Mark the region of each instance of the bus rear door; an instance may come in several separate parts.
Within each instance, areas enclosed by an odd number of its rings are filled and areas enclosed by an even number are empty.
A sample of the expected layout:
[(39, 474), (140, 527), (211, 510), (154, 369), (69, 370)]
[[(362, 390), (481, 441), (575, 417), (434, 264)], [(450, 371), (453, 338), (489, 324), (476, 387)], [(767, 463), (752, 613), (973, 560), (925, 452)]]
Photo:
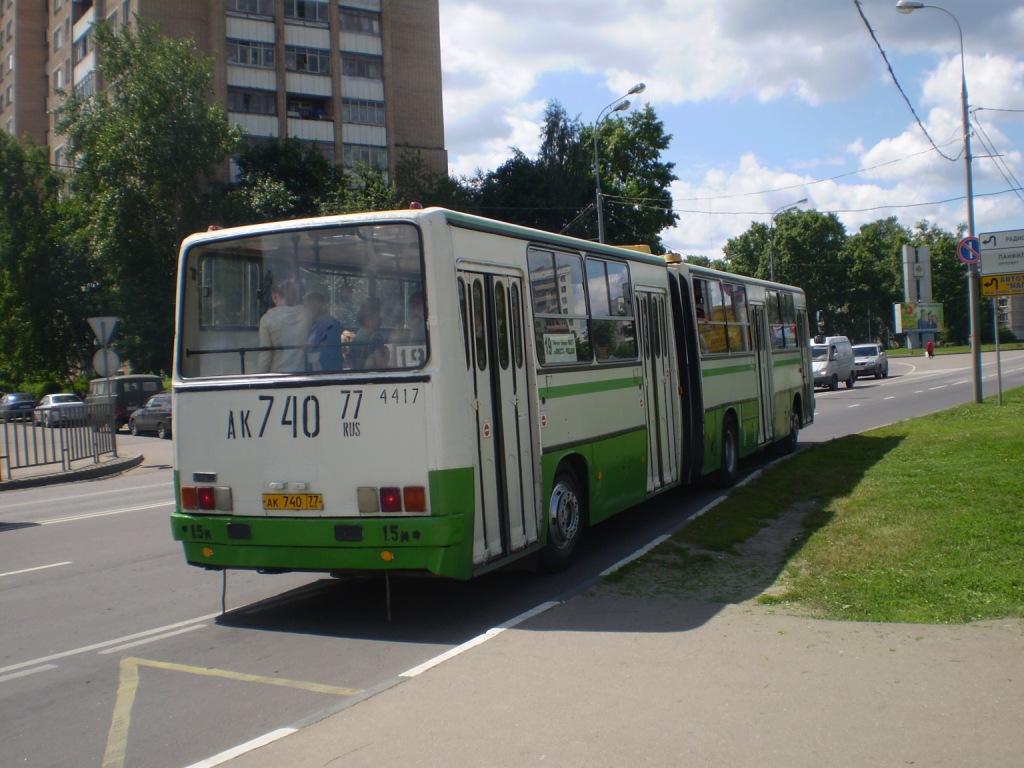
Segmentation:
[(462, 291), (463, 317), (467, 319), (470, 369), (472, 376), (474, 417), (476, 421), (478, 466), (474, 551), (474, 565), (482, 565), (521, 550), (538, 540), (539, 524), (535, 492), (532, 424), (527, 383), (527, 364), (524, 342), (522, 276), (514, 273), (459, 270), (459, 283)]
[(679, 470), (679, 420), (677, 386), (674, 375), (673, 346), (668, 330), (667, 297), (665, 292), (638, 288), (636, 290), (636, 310), (643, 367), (644, 394), (648, 439), (648, 492), (653, 492), (677, 481)]

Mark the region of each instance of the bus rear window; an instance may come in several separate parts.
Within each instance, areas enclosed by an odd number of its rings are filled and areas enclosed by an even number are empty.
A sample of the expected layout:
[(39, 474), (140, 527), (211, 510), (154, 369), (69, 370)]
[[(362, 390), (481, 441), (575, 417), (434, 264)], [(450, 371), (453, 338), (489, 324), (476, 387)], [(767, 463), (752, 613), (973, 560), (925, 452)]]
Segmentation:
[(183, 261), (179, 369), (183, 378), (250, 375), (260, 373), (309, 373), (420, 368), (425, 363), (428, 348), (422, 250), (418, 229), (410, 223), (317, 227), (237, 235), (226, 229), (222, 239), (200, 241), (190, 248)]

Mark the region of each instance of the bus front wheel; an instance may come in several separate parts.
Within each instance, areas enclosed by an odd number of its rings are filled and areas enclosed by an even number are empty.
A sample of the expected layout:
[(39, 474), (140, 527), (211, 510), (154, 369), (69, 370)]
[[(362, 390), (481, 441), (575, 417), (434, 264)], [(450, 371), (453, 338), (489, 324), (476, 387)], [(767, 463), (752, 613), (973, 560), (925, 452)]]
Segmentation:
[(563, 469), (558, 472), (552, 488), (547, 509), (548, 519), (547, 542), (540, 554), (541, 564), (546, 571), (556, 571), (565, 568), (569, 563), (579, 541), (583, 523), (583, 503), (580, 496), (579, 484), (574, 473), (568, 469)]

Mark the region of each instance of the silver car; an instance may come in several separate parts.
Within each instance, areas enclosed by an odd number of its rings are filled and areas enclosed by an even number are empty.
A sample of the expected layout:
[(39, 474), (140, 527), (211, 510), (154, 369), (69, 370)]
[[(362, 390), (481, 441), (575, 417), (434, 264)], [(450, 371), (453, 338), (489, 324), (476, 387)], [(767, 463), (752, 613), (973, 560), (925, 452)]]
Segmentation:
[(888, 378), (889, 368), (887, 356), (884, 349), (881, 345), (873, 344), (861, 344), (853, 346), (854, 364), (858, 377), (872, 375), (876, 378)]
[(85, 423), (86, 409), (84, 402), (75, 394), (70, 393), (46, 394), (40, 401), (34, 412), (34, 423), (46, 427), (53, 427), (60, 424)]

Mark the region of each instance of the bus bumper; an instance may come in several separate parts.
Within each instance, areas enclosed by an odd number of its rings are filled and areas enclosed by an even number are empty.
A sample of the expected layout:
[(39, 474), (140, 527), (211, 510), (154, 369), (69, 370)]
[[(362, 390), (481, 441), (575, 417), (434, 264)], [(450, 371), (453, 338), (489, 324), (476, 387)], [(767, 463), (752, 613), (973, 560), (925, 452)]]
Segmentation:
[(171, 514), (172, 538), (181, 542), (188, 564), (211, 569), (244, 569), (274, 572), (294, 571), (373, 574), (385, 571), (423, 573), (465, 579), (471, 577), (472, 541), (468, 533), (467, 516), (462, 514), (433, 517), (369, 518), (276, 518), (197, 515), (177, 512)]

